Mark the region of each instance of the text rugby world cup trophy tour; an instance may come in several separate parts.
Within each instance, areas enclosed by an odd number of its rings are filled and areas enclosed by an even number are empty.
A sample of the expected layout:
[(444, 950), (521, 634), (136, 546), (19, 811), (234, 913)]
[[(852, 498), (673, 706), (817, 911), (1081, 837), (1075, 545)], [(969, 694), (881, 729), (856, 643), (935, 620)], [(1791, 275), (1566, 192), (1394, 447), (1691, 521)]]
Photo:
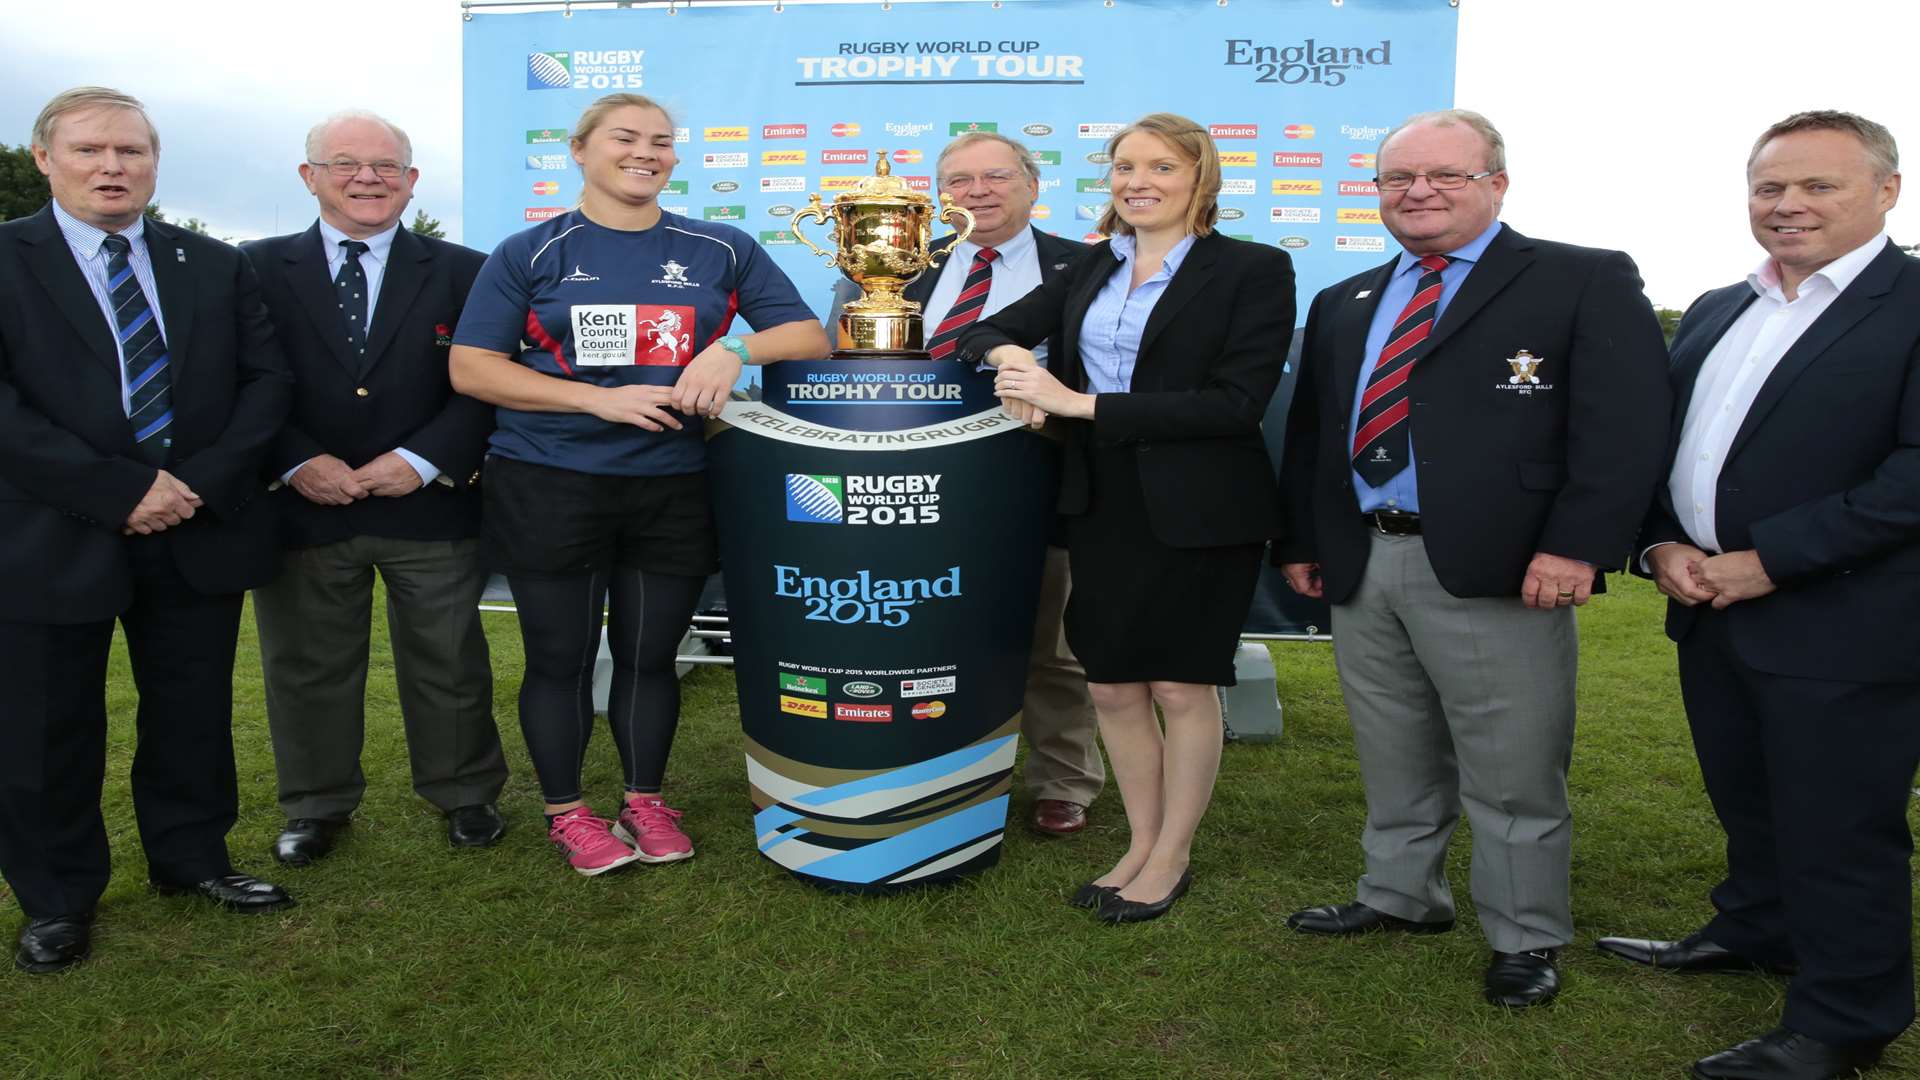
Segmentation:
[[(935, 361), (924, 351), (920, 309), (900, 291), (928, 269), (934, 202), (892, 175), (882, 153), (875, 174), (824, 207), (818, 194), (796, 217), (833, 222), (834, 252), (816, 249), (866, 292), (839, 319), (839, 349), (826, 361), (784, 361), (765, 370), (762, 401), (731, 400), (707, 432), (757, 847), (767, 858), (810, 883), (837, 890), (887, 892), (982, 870), (997, 862), (1006, 821), (1020, 710), (1046, 536), (1058, 480), (1058, 446), (1006, 415), (973, 362)], [(938, 217), (960, 217), (966, 237), (972, 215), (949, 204)]]

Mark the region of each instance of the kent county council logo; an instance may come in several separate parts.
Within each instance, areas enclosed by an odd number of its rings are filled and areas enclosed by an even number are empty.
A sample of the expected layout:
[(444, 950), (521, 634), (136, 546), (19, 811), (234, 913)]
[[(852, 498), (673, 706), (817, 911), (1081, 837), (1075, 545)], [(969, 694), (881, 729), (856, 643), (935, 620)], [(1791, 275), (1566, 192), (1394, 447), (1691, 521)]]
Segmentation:
[(531, 90), (571, 88), (572, 81), (570, 51), (553, 52), (535, 52), (528, 55), (526, 89)]
[(844, 524), (844, 479), (837, 475), (787, 474), (785, 483), (787, 520), (806, 523)]

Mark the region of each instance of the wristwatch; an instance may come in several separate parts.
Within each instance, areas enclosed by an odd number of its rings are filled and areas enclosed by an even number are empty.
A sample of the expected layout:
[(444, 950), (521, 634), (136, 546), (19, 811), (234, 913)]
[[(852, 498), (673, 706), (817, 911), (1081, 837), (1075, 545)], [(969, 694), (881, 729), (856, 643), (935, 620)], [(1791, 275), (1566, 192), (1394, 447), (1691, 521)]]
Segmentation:
[(727, 335), (718, 339), (717, 345), (734, 353), (740, 358), (743, 364), (752, 364), (748, 347), (740, 337), (733, 335)]

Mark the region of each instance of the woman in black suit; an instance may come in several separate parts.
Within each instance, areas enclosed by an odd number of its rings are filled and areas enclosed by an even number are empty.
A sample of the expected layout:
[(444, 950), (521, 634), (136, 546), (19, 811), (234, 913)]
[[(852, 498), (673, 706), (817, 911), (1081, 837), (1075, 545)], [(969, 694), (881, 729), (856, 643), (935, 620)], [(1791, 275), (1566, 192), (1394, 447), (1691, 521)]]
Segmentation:
[[(1013, 414), (1036, 426), (1050, 421), (1063, 429), (1069, 445), (1062, 488), (1074, 588), (1065, 620), (1069, 643), (1084, 665), (1132, 833), (1129, 849), (1115, 867), (1081, 888), (1073, 901), (1116, 923), (1160, 916), (1190, 887), (1189, 850), (1219, 767), (1223, 723), (1215, 686), (1233, 684), (1233, 655), (1254, 588), (1264, 542), (1278, 528), (1278, 494), (1259, 424), (1280, 377), (1294, 322), (1294, 280), (1287, 254), (1213, 232), (1220, 186), (1219, 157), (1205, 129), (1184, 117), (1154, 113), (1125, 128), (1109, 142), (1111, 202), (1098, 228), (1110, 236), (1063, 274), (963, 335), (960, 349), (997, 367), (996, 390)], [(1063, 346), (1049, 371), (1028, 349), (1057, 333)]]

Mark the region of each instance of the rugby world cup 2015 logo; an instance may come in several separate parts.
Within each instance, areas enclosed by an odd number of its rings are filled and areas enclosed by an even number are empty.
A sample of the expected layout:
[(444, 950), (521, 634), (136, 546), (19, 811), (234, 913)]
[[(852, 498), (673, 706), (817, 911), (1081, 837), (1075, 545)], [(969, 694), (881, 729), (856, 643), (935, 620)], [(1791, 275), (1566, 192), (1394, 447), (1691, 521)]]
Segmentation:
[(844, 480), (838, 475), (787, 474), (785, 482), (787, 521), (821, 524), (844, 524), (845, 516)]
[(571, 88), (572, 82), (570, 51), (553, 52), (533, 52), (528, 56), (526, 89), (530, 90)]

